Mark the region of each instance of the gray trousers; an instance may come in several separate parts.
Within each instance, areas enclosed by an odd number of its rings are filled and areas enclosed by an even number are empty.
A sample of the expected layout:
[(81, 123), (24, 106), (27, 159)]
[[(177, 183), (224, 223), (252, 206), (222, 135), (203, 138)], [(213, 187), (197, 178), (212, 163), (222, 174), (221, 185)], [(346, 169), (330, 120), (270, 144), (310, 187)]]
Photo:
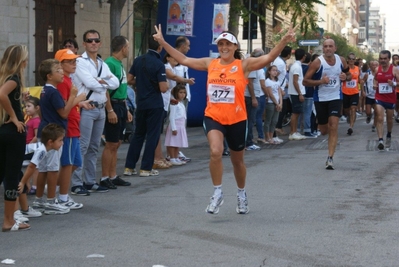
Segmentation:
[(80, 139), (80, 148), (83, 161), (83, 166), (78, 168), (73, 172), (72, 179), (72, 186), (76, 186), (83, 185), (83, 177), (85, 178), (86, 184), (91, 185), (96, 183), (96, 168), (97, 156), (101, 140), (101, 136), (103, 132), (105, 123), (105, 112), (104, 107), (100, 109), (96, 108), (91, 110), (84, 110), (83, 108), (81, 112), (80, 129), (81, 134)]

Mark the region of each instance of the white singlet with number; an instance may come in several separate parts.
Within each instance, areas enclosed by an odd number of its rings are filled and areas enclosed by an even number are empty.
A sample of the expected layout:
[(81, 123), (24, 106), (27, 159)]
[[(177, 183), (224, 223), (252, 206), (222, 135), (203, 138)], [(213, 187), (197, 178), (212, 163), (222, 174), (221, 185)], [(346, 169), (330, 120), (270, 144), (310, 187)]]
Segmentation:
[(340, 56), (334, 54), (335, 60), (334, 65), (330, 65), (326, 61), (323, 55), (319, 56), (320, 62), (320, 68), (316, 73), (320, 80), (325, 76), (329, 77), (329, 84), (321, 84), (315, 87), (314, 98), (314, 102), (320, 102), (336, 100), (342, 99), (341, 98), (342, 93), (341, 88), (341, 81), (339, 77), (342, 72), (343, 65)]
[(324, 85), (325, 88), (334, 88), (338, 85), (340, 84), (340, 81), (339, 77), (335, 76), (331, 76), (330, 78), (329, 76), (329, 83)]
[(223, 103), (230, 104), (235, 102), (235, 87), (231, 85), (210, 84), (208, 86), (208, 92), (207, 92), (210, 104), (211, 103)]
[(357, 88), (357, 80), (354, 80), (354, 79), (350, 81), (346, 81), (346, 87), (349, 88)]
[(388, 94), (393, 92), (393, 90), (392, 86), (391, 86), (387, 83), (379, 83), (378, 87), (379, 89), (379, 93), (382, 94)]

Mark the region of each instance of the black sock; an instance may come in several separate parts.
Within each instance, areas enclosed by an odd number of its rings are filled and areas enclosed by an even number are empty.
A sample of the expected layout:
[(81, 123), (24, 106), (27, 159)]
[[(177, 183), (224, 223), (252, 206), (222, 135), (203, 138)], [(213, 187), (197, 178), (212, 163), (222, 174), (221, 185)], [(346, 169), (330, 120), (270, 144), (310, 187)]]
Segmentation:
[(388, 132), (386, 136), (387, 138), (391, 138), (391, 132)]

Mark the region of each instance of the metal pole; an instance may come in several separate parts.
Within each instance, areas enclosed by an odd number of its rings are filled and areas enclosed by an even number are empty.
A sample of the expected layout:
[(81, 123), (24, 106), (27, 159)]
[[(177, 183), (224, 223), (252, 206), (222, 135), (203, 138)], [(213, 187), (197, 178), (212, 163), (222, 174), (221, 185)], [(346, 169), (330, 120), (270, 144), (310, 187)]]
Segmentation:
[(247, 53), (250, 54), (252, 50), (252, 45), (251, 28), (251, 0), (248, 0), (249, 3), (248, 8), (249, 13), (247, 14), (249, 14), (248, 23), (248, 31), (247, 48)]

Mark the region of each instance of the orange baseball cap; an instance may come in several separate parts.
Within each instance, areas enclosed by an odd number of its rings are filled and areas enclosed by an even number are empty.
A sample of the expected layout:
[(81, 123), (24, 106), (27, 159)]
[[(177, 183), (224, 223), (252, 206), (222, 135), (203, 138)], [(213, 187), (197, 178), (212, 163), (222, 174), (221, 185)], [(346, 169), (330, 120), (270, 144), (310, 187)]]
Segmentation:
[(58, 50), (55, 55), (55, 59), (56, 59), (61, 62), (64, 60), (68, 60), (75, 59), (80, 56), (75, 54), (69, 49), (60, 49), (62, 50)]

